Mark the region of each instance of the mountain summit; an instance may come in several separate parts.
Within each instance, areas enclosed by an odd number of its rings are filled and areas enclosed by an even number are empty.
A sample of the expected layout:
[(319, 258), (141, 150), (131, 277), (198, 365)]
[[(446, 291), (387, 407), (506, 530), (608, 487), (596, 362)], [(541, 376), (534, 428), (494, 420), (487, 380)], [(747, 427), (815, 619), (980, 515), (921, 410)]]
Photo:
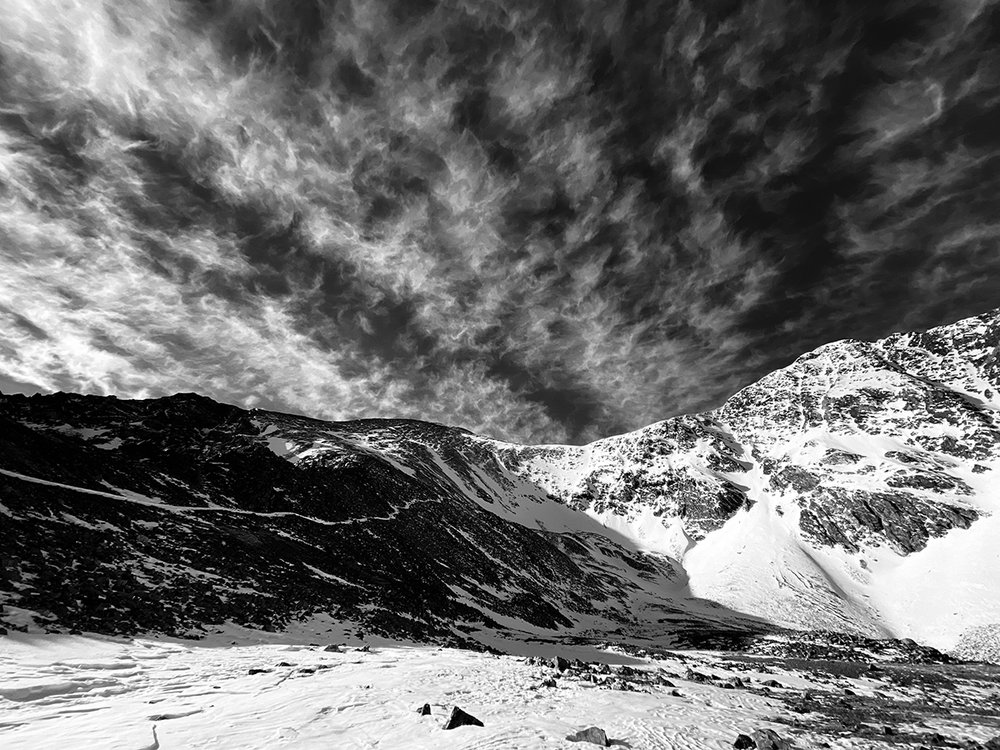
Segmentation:
[(877, 342), (841, 341), (821, 347), (737, 393), (713, 412), (681, 416), (584, 446), (523, 446), (504, 443), (441, 425), (404, 420), (333, 422), (223, 405), (193, 394), (134, 401), (66, 394), (0, 397), (0, 513), (6, 528), (1, 583), (7, 624), (126, 633), (150, 630), (193, 636), (225, 621), (268, 630), (333, 618), (350, 620), (369, 630), (430, 640), (502, 647), (504, 639), (532, 637), (606, 639), (667, 646), (782, 628), (833, 630), (875, 637), (912, 638), (942, 649), (968, 650), (995, 637), (1000, 624), (1000, 513), (1000, 310), (922, 333), (898, 334)]

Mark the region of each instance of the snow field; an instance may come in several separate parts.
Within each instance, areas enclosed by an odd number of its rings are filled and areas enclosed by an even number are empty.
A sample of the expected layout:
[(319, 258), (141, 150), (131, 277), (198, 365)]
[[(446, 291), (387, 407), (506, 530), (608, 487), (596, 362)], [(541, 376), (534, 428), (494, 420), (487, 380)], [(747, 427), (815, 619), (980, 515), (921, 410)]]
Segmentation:
[[(598, 688), (590, 683), (561, 679), (555, 689), (538, 686), (553, 670), (527, 664), (522, 658), (434, 648), (398, 646), (330, 653), (318, 647), (270, 644), (216, 647), (161, 641), (18, 635), (0, 643), (0, 744), (5, 750), (99, 748), (130, 750), (158, 747), (165, 748), (520, 748), (580, 748), (563, 737), (591, 724), (603, 727), (611, 738), (635, 748), (693, 749), (728, 748), (739, 732), (768, 725), (786, 734), (788, 729), (765, 721), (780, 708), (778, 703), (750, 693), (675, 680), (681, 697), (662, 687), (653, 692), (627, 692)], [(464, 727), (446, 732), (440, 728), (455, 704), (484, 721), (485, 727)], [(426, 702), (432, 706), (432, 716), (420, 717), (415, 710)], [(683, 675), (686, 665), (659, 663)], [(271, 670), (250, 676), (249, 669)]]

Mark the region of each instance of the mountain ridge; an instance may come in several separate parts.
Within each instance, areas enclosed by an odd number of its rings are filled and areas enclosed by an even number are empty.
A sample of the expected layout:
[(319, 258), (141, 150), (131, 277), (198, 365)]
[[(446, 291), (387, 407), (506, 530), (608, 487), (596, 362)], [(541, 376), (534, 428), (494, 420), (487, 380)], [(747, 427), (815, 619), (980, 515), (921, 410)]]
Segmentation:
[[(1000, 466), (1000, 310), (919, 333), (897, 334), (876, 342), (841, 341), (822, 346), (745, 388), (711, 412), (679, 416), (583, 446), (519, 446), (433, 423), (405, 420), (333, 422), (224, 405), (193, 393), (143, 401), (66, 394), (0, 397), (4, 459), (0, 468), (1, 511), (23, 540), (4, 559), (7, 611), (34, 612), (51, 627), (189, 633), (228, 619), (269, 629), (332, 611), (387, 633), (491, 643), (511, 637), (613, 638), (664, 645), (703, 633), (753, 633), (784, 627), (846, 631), (872, 637), (911, 637), (944, 648), (959, 648), (966, 629), (980, 634), (1000, 623), (1000, 595), (980, 592), (1000, 566), (987, 544), (999, 504), (994, 486)], [(921, 613), (936, 595), (918, 573), (931, 563), (952, 612)]]

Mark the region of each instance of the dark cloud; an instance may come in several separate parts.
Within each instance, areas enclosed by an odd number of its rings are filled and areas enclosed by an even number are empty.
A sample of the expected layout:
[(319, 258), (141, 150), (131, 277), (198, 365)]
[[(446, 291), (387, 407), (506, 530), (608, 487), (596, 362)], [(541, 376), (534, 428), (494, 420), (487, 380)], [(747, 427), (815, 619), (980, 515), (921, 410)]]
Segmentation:
[(997, 198), (1000, 181), (1000, 4), (984, 1), (801, 4), (778, 0), (707, 2), (321, 2), (317, 0), (149, 0), (112, 7), (99, 1), (9, 0), (0, 45), (0, 371), (9, 388), (68, 388), (136, 396), (195, 390), (223, 399), (333, 417), (418, 416), (520, 440), (580, 441), (719, 403), (731, 392), (818, 344), (842, 337), (869, 338), (953, 320), (1000, 304)]

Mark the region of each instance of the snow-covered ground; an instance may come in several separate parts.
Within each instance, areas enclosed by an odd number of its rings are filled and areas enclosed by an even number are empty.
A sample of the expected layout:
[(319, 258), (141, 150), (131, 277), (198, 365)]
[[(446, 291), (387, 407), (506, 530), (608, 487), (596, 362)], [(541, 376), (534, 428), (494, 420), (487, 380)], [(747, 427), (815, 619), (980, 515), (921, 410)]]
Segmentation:
[[(651, 660), (589, 650), (560, 649), (566, 657), (611, 664), (603, 686), (583, 679), (586, 669), (560, 675), (553, 688), (543, 686), (544, 679), (559, 675), (553, 668), (518, 656), (499, 656), (449, 649), (373, 642), (369, 651), (346, 645), (341, 652), (325, 652), (323, 644), (295, 644), (292, 637), (264, 634), (272, 642), (233, 644), (231, 632), (198, 642), (54, 635), (12, 635), (0, 640), (0, 748), (17, 749), (269, 748), (579, 748), (564, 737), (587, 726), (600, 726), (618, 747), (680, 749), (730, 748), (738, 734), (769, 727), (801, 747), (873, 748), (885, 746), (869, 732), (836, 736), (811, 730), (787, 725), (804, 717), (789, 709), (789, 700), (808, 692), (830, 696), (855, 695), (854, 701), (921, 699), (877, 673), (847, 676), (692, 652)], [(952, 711), (895, 729), (898, 734), (938, 732), (947, 737), (982, 742), (1000, 733), (994, 722)], [(948, 691), (977, 703), (997, 694), (996, 683), (968, 684)], [(446, 731), (441, 727), (456, 704), (485, 723)], [(428, 702), (432, 715), (420, 716), (416, 710)], [(668, 684), (651, 684), (649, 677), (668, 679)], [(780, 686), (763, 687), (765, 680), (777, 680)], [(628, 668), (640, 670), (646, 677), (630, 675)], [(630, 683), (636, 690), (612, 689)]]

